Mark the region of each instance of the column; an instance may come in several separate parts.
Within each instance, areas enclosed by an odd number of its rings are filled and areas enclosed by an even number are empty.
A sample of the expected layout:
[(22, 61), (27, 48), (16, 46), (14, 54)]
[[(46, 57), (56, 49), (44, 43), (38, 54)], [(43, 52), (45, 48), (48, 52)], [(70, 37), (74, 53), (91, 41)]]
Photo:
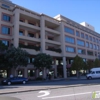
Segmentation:
[(36, 78), (40, 77), (39, 76), (39, 70), (38, 69), (34, 70), (36, 71)]
[(24, 70), (24, 77), (27, 78), (28, 78), (28, 74), (27, 67), (25, 67)]
[(66, 57), (63, 57), (63, 73), (65, 80), (67, 78), (67, 74), (66, 63)]
[(25, 36), (29, 35), (28, 34), (28, 31), (26, 29), (25, 31)]
[(61, 21), (60, 26), (61, 36), (60, 37), (62, 46), (61, 44), (61, 47), (62, 51), (63, 63), (63, 74), (64, 78), (67, 78), (67, 74), (66, 63), (66, 59), (65, 54), (66, 56), (65, 45), (65, 40), (64, 27), (64, 23), (62, 22)]
[(54, 73), (55, 71), (54, 76), (57, 77), (57, 70), (56, 59), (54, 59), (54, 63), (55, 69)]
[(45, 23), (44, 16), (41, 16), (40, 26), (41, 30), (40, 29), (41, 42), (41, 52), (44, 53), (45, 53)]
[(15, 9), (14, 14), (14, 27), (13, 34), (14, 32), (13, 39), (13, 43), (16, 48), (19, 46), (19, 9)]

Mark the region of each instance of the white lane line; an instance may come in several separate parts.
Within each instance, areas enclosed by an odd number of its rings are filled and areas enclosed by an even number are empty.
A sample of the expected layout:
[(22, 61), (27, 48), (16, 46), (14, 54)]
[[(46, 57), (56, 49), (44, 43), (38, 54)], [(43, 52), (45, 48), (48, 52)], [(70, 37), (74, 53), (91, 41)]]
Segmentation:
[(38, 93), (43, 93), (45, 94), (41, 95), (37, 97), (41, 97), (48, 96), (50, 93), (50, 91), (41, 91)]
[[(92, 92), (87, 92), (83, 93), (79, 93), (75, 94), (64, 95), (58, 96), (46, 97), (45, 97), (41, 99), (45, 99), (58, 98), (71, 96), (81, 95), (88, 94), (94, 93)], [(92, 95), (91, 94), (91, 96), (92, 96)]]

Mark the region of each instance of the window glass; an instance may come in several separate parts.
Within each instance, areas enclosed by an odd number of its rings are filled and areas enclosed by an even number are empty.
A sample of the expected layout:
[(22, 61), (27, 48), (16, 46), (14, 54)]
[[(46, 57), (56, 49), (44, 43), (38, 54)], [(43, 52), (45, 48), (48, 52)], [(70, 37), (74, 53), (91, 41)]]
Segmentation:
[(86, 33), (85, 37), (88, 41), (88, 35)]
[(3, 40), (2, 39), (2, 43), (6, 45), (7, 46), (9, 46), (9, 41)]
[(81, 54), (85, 54), (85, 50), (81, 49), (78, 49), (78, 53)]
[(71, 37), (66, 36), (65, 39), (65, 41), (69, 43), (73, 43), (74, 44), (75, 43), (75, 39)]
[(80, 37), (80, 34), (77, 30), (76, 32), (76, 36)]
[(84, 33), (81, 33), (81, 38), (84, 38)]
[(23, 31), (19, 31), (19, 35), (21, 36), (25, 36), (24, 35)]
[(93, 52), (91, 51), (87, 51), (87, 54), (92, 56), (93, 54)]
[(85, 45), (84, 41), (80, 40), (77, 40), (77, 44), (81, 46), (84, 46)]
[(93, 45), (94, 44), (90, 43), (90, 47), (92, 50), (93, 46)]
[(89, 35), (89, 40), (92, 41), (92, 37), (90, 36)]
[(11, 17), (9, 15), (3, 14), (3, 20), (6, 21), (10, 22), (11, 21)]
[(86, 47), (89, 47), (89, 43), (87, 41), (86, 43)]
[(74, 34), (74, 30), (70, 28), (66, 27), (65, 26), (64, 31), (71, 34)]
[(71, 47), (68, 47), (67, 45), (66, 50), (68, 52), (75, 52), (75, 48)]
[(7, 26), (2, 26), (2, 34), (10, 34), (10, 28), (6, 27)]

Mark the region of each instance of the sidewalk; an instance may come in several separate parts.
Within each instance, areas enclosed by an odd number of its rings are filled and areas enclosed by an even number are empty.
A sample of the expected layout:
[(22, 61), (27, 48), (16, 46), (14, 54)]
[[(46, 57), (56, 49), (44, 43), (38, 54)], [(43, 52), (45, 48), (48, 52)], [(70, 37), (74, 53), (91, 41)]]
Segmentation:
[[(74, 78), (76, 77), (72, 77), (67, 79), (66, 80), (62, 78), (58, 79), (51, 80), (45, 81), (37, 81), (31, 82), (28, 84), (23, 85), (22, 83), (22, 85), (18, 85), (4, 86), (0, 86), (0, 95), (5, 94), (18, 93), (22, 92), (37, 91), (50, 89), (54, 89), (68, 87), (75, 86), (77, 85), (73, 84), (73, 82), (74, 81), (77, 80), (75, 81), (79, 80), (83, 80), (87, 78), (83, 77), (80, 79)], [(71, 83), (70, 82), (71, 82), (73, 85), (67, 85)], [(71, 81), (69, 80), (73, 80), (73, 81)]]

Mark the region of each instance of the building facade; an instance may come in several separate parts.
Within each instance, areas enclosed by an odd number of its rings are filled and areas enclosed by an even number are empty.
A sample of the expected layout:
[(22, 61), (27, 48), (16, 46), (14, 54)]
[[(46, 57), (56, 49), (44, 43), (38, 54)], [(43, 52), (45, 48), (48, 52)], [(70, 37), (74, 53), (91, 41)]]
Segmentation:
[[(35, 12), (28, 9), (22, 7), (18, 5), (14, 4), (8, 0), (0, 0), (0, 39), (4, 44), (9, 46), (12, 44), (16, 47), (20, 47), (24, 50), (25, 50), (30, 54), (29, 59), (29, 63), (27, 67), (19, 67), (14, 71), (12, 72), (16, 75), (22, 75), (31, 79), (32, 78), (33, 79), (37, 77), (44, 72), (46, 78), (46, 73), (49, 71), (43, 71), (35, 70), (34, 66), (31, 63), (33, 62), (35, 55), (39, 53), (43, 53), (50, 54), (53, 58), (54, 59), (51, 71), (52, 74), (53, 72), (53, 77), (62, 77), (67, 78), (67, 70), (71, 63), (72, 63), (73, 59), (76, 55), (78, 55), (82, 57), (84, 61), (97, 59), (100, 53), (100, 34), (94, 31), (94, 29), (92, 26), (89, 28), (83, 25), (73, 21), (61, 15), (58, 15), (53, 18), (48, 16), (44, 14), (39, 14)], [(60, 67), (57, 65), (61, 65)], [(35, 49), (38, 48), (38, 50)]]

